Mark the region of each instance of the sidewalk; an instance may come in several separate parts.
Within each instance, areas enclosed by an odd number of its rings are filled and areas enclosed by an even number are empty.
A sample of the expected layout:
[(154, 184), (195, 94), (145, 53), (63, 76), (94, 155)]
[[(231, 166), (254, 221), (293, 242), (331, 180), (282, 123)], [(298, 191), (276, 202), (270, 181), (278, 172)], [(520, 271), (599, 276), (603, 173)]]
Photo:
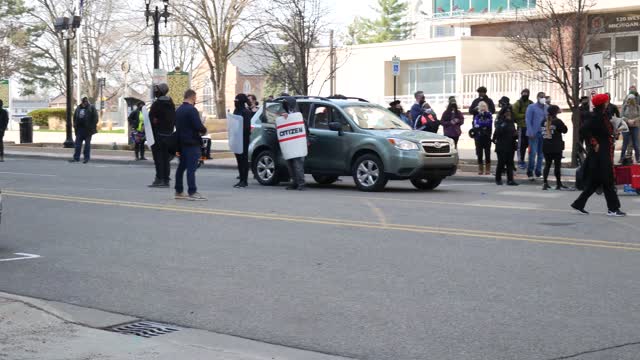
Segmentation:
[(170, 326), (177, 331), (149, 338), (132, 335), (126, 335), (102, 329), (109, 327), (137, 321), (136, 318), (65, 304), (0, 293), (0, 359), (23, 360), (41, 359), (54, 360), (114, 360), (174, 360), (178, 359), (201, 360), (348, 360), (344, 358), (268, 344), (210, 332), (206, 331)]

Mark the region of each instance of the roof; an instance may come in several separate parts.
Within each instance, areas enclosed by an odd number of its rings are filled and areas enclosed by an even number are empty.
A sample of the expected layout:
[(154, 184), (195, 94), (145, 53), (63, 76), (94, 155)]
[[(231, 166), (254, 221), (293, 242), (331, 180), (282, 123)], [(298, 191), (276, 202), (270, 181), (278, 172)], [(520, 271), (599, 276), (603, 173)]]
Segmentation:
[(248, 43), (231, 57), (230, 62), (235, 66), (242, 75), (249, 76), (263, 76), (265, 75), (263, 71), (262, 64), (260, 64), (259, 59), (263, 58), (271, 58), (267, 49), (263, 46), (257, 43)]

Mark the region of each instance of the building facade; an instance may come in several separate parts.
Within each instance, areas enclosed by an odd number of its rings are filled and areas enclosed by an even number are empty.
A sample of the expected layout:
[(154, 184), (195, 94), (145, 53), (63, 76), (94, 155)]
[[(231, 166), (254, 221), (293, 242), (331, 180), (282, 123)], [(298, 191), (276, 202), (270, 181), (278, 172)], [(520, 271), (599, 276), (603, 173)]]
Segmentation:
[[(412, 40), (380, 44), (357, 45), (338, 49), (337, 54), (347, 59), (336, 71), (336, 92), (344, 95), (364, 97), (383, 105), (393, 99), (394, 80), (390, 62), (395, 55), (401, 59), (401, 70), (396, 79), (396, 95), (407, 107), (413, 103), (413, 93), (418, 90), (425, 91), (430, 102), (437, 107), (444, 107), (449, 96), (456, 96), (459, 102), (468, 105), (476, 94), (475, 89), (484, 84), (489, 90), (489, 95), (496, 98), (506, 95), (513, 99), (517, 98), (521, 89), (528, 86), (533, 92), (546, 91), (559, 104), (563, 104), (564, 95), (557, 87), (545, 82), (532, 80), (532, 71), (509, 55), (513, 46), (506, 38), (508, 31), (523, 21), (536, 16), (540, 6), (552, 1), (554, 6), (564, 12), (570, 12), (569, 5), (573, 0), (410, 0), (409, 19), (417, 24)], [(588, 52), (605, 52), (607, 74), (606, 87), (599, 90), (611, 92), (616, 101), (622, 101), (629, 85), (636, 84), (640, 78), (639, 56), (640, 40), (640, 0), (599, 0), (589, 11), (588, 23), (584, 31), (593, 38)], [(312, 88), (311, 95), (329, 95), (328, 88)], [(328, 75), (330, 69), (326, 66), (315, 70)], [(322, 48), (316, 50), (319, 54), (329, 50)]]

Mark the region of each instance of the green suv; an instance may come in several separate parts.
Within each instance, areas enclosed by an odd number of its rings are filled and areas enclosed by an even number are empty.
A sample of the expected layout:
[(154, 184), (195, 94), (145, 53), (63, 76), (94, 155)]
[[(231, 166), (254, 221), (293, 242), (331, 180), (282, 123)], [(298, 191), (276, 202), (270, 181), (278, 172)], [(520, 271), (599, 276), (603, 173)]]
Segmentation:
[[(352, 176), (358, 188), (363, 191), (382, 191), (389, 180), (410, 180), (415, 187), (422, 190), (434, 190), (443, 179), (456, 173), (458, 161), (458, 154), (452, 139), (436, 134), (413, 130), (387, 109), (358, 98), (296, 97), (298, 110), (302, 113), (309, 130), (308, 138), (310, 146), (305, 162), (305, 173), (312, 175), (315, 181), (321, 184), (333, 184), (341, 176)], [(276, 131), (275, 120), (283, 111), (282, 98), (265, 104), (254, 117), (249, 152), (253, 174), (261, 185), (274, 185), (289, 179), (286, 163), (280, 153)]]

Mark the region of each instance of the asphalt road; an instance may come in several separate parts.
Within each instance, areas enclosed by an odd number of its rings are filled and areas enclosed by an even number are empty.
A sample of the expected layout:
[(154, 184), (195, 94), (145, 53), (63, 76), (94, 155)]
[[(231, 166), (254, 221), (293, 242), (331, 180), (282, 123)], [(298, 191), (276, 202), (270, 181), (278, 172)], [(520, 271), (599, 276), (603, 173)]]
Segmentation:
[[(489, 182), (449, 180), (434, 192), (416, 192), (408, 182), (391, 182), (388, 191), (372, 195), (356, 191), (350, 179), (329, 187), (313, 187), (307, 192), (286, 192), (283, 187), (269, 188), (252, 183), (248, 189), (232, 189), (236, 172), (223, 170), (198, 171), (199, 190), (211, 199), (207, 203), (176, 202), (169, 190), (147, 189), (153, 173), (150, 167), (69, 164), (61, 161), (12, 160), (0, 164), (0, 184), (4, 197), (4, 210), (0, 232), (0, 291), (53, 300), (290, 346), (361, 359), (399, 360), (410, 359), (636, 359), (640, 349), (640, 284), (637, 280), (640, 267), (640, 196), (622, 196), (623, 207), (631, 216), (620, 219), (606, 218), (604, 198), (595, 196), (589, 204), (590, 216), (575, 215), (568, 205), (578, 193), (541, 191), (539, 186), (497, 187)], [(2, 262), (16, 253), (37, 254), (41, 258)]]

